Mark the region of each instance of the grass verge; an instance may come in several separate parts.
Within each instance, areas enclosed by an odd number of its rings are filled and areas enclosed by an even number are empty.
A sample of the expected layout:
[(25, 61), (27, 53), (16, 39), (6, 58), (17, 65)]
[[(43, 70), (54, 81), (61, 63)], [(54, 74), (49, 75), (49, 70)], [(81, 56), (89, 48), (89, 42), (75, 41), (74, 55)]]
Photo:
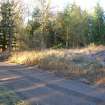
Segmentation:
[(23, 101), (12, 91), (3, 86), (0, 86), (0, 105), (29, 105), (27, 104)]

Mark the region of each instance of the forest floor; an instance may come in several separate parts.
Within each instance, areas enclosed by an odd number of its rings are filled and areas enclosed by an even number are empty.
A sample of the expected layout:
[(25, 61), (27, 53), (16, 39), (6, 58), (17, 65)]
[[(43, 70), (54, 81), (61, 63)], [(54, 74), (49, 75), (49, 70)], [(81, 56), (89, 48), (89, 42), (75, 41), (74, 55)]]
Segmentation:
[[(96, 85), (90, 86), (92, 85), (85, 84), (77, 80), (67, 79), (64, 78), (60, 76), (56, 76), (54, 73), (35, 68), (34, 66), (27, 66), (23, 65), (11, 64), (3, 62), (0, 62), (0, 101), (0, 105), (27, 105), (24, 103), (29, 103), (29, 105), (105, 105), (105, 87), (101, 87)], [(24, 102), (22, 103), (16, 104), (15, 102)], [(24, 101), (20, 101), (20, 99), (22, 100)], [(4, 88), (5, 86), (6, 88), (6, 89)], [(16, 98), (19, 97), (18, 99)]]

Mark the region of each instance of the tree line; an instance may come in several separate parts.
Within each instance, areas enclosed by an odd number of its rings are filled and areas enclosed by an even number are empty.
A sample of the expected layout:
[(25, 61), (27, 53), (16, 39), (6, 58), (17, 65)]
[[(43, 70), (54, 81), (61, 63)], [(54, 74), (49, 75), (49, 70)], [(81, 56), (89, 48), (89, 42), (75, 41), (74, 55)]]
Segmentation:
[[(17, 9), (12, 8), (15, 10), (15, 15), (13, 15), (14, 19), (15, 27), (17, 31), (16, 35), (16, 44), (18, 48), (25, 49), (36, 49), (55, 48), (73, 48), (84, 47), (90, 44), (90, 43), (99, 44), (105, 44), (105, 14), (104, 10), (100, 5), (98, 2), (96, 6), (95, 5), (94, 12), (92, 13), (87, 12), (89, 11), (83, 10), (80, 7), (74, 3), (73, 4), (69, 4), (65, 7), (63, 11), (56, 12), (52, 12), (50, 8), (50, 2), (46, 2), (46, 0), (39, 0), (40, 7), (35, 8), (31, 17), (25, 25), (22, 17), (22, 11), (19, 7), (19, 5)], [(7, 20), (5, 16), (4, 18), (5, 22)], [(4, 9), (5, 10), (0, 9), (3, 11), (8, 11)], [(15, 3), (12, 6), (17, 4)], [(13, 21), (11, 18), (10, 21)]]
[[(35, 8), (34, 13), (33, 11), (32, 19), (28, 21), (26, 28), (26, 31), (28, 35), (29, 45), (30, 47), (35, 48), (39, 47), (43, 47), (43, 45), (47, 48), (71, 48), (80, 47), (84, 47), (90, 44), (90, 43), (99, 44), (105, 44), (105, 13), (103, 9), (98, 2), (96, 6), (95, 5), (94, 11), (93, 13), (89, 13), (85, 10), (82, 10), (79, 6), (74, 3), (66, 6), (63, 11), (59, 12), (58, 11), (55, 15), (53, 12), (51, 12), (49, 7), (48, 6), (46, 10), (44, 10), (45, 16), (43, 16), (42, 17), (41, 12), (44, 11), (38, 8)], [(41, 44), (42, 38), (43, 40), (43, 44)], [(43, 28), (44, 31), (40, 30)], [(42, 20), (40, 19), (43, 18)]]

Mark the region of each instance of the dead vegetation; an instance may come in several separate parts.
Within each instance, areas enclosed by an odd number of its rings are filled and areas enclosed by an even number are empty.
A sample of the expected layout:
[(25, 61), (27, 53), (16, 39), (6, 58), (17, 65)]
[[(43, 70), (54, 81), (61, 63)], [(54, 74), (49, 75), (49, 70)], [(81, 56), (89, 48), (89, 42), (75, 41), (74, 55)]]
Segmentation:
[(104, 46), (94, 46), (92, 45), (88, 47), (83, 49), (77, 49), (63, 50), (65, 49), (59, 50), (53, 50), (37, 51), (33, 51), (15, 52), (9, 59), (9, 61), (13, 63), (23, 64), (34, 65), (38, 65), (38, 67), (45, 70), (49, 70), (55, 72), (55, 73), (60, 75), (61, 74), (68, 78), (84, 78), (91, 83), (97, 83), (99, 84), (104, 82), (105, 84), (105, 75), (104, 62), (104, 58), (105, 56), (103, 57), (100, 56), (102, 52), (104, 54), (105, 52), (103, 50), (105, 49)]

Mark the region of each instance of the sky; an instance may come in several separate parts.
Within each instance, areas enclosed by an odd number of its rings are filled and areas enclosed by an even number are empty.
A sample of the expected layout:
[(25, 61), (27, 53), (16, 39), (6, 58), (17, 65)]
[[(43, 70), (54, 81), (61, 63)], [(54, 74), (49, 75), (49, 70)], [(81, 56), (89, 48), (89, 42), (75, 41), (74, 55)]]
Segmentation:
[[(51, 7), (53, 11), (61, 11), (65, 8), (63, 7), (66, 7), (66, 5), (74, 2), (78, 5), (84, 10), (85, 9), (89, 11), (89, 12), (93, 12), (95, 5), (96, 7), (96, 5), (98, 1), (105, 11), (105, 0), (51, 0)], [(28, 7), (29, 9), (28, 8), (30, 15), (28, 14), (29, 15), (25, 17), (27, 17), (26, 20), (26, 22), (29, 18), (29, 16), (31, 16), (33, 9), (34, 8), (37, 6), (38, 6), (38, 2), (37, 1), (39, 0), (22, 0), (25, 4), (27, 9)]]
[[(79, 4), (82, 9), (87, 9), (88, 11), (92, 11), (97, 2), (101, 3), (100, 4), (104, 9), (105, 11), (105, 0), (51, 0), (52, 2), (51, 1), (51, 6), (55, 11), (60, 10), (62, 10), (67, 4), (75, 2), (78, 6)], [(22, 0), (26, 3), (24, 4), (28, 4), (27, 5), (30, 9), (31, 12), (33, 10), (33, 6), (34, 8), (37, 4), (37, 0)]]

